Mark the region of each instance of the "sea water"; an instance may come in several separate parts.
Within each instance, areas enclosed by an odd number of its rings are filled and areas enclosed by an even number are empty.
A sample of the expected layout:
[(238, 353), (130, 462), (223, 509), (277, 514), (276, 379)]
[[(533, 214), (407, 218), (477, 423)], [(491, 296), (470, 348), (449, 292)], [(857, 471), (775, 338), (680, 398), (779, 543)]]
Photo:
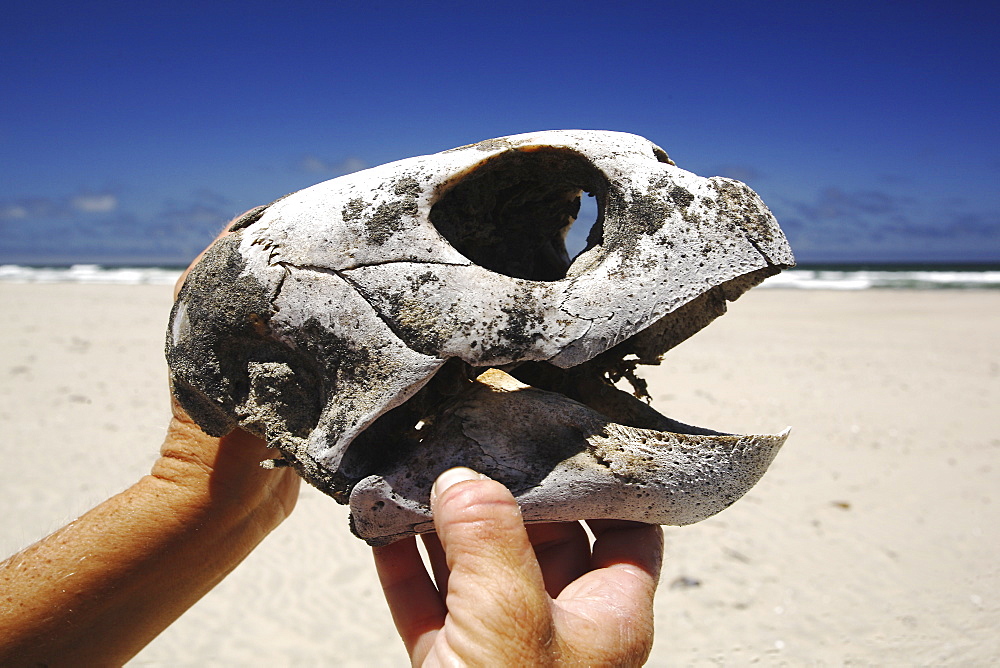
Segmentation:
[(893, 289), (1000, 289), (1000, 265), (957, 265), (928, 264), (916, 265), (802, 265), (767, 279), (760, 287), (772, 288), (838, 290)]
[(180, 276), (183, 270), (179, 267), (129, 267), (105, 266), (94, 264), (76, 264), (69, 266), (28, 266), (7, 264), (0, 266), (0, 282), (27, 283), (153, 284), (172, 285)]
[[(760, 287), (775, 289), (863, 290), (868, 289), (1000, 289), (1000, 265), (802, 265), (767, 279)], [(0, 282), (27, 283), (64, 283), (151, 284), (172, 285), (182, 273), (182, 267), (135, 267), (82, 264), (67, 266), (29, 266), (0, 264)]]

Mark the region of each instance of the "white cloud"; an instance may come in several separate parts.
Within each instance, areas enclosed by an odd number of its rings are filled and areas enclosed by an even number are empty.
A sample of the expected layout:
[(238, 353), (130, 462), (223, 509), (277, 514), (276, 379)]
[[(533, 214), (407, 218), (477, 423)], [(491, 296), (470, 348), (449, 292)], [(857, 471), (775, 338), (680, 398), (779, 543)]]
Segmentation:
[(10, 205), (6, 205), (0, 206), (0, 219), (22, 219), (28, 217), (28, 210), (23, 206), (16, 204), (12, 204)]
[(58, 216), (65, 208), (65, 203), (56, 198), (40, 197), (24, 197), (0, 203), (0, 220), (28, 220), (48, 216)]
[(366, 168), (367, 166), (365, 162), (359, 158), (355, 157), (349, 157), (336, 165), (336, 169), (340, 172), (344, 174), (352, 173)]
[(318, 173), (327, 171), (329, 168), (327, 164), (317, 156), (313, 155), (305, 155), (300, 162), (300, 166), (304, 171)]
[(71, 199), (71, 205), (78, 210), (87, 213), (105, 213), (113, 211), (118, 207), (118, 200), (116, 196), (112, 194), (106, 193), (104, 194), (98, 194), (80, 195), (76, 196)]
[(358, 157), (351, 156), (337, 163), (331, 163), (315, 155), (310, 154), (303, 157), (298, 166), (304, 171), (312, 173), (316, 173), (340, 175), (351, 173), (366, 168), (366, 163)]

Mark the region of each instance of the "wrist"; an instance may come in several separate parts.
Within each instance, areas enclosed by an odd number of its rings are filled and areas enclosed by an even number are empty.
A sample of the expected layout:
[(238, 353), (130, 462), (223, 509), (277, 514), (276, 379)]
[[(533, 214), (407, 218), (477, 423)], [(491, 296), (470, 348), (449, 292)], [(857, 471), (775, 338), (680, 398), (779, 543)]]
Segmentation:
[(160, 493), (168, 494), (177, 511), (193, 521), (220, 523), (229, 525), (250, 523), (254, 530), (265, 534), (277, 526), (291, 512), (297, 496), (298, 478), (290, 469), (265, 470), (260, 465), (261, 461), (279, 456), (277, 451), (268, 448), (263, 440), (238, 428), (220, 438), (209, 436), (181, 412), (172, 419), (158, 459), (152, 468), (148, 483)]
[(225, 478), (238, 478), (225, 453), (225, 438), (208, 441), (186, 433), (182, 425), (172, 424), (161, 455), (149, 475), (53, 534), (0, 565), (0, 587), (9, 605), (0, 604), (0, 665), (15, 656), (32, 665), (121, 665), (232, 571), (286, 515), (294, 498), (296, 476), (279, 484), (269, 481), (253, 495), (247, 485), (235, 487), (221, 483)]

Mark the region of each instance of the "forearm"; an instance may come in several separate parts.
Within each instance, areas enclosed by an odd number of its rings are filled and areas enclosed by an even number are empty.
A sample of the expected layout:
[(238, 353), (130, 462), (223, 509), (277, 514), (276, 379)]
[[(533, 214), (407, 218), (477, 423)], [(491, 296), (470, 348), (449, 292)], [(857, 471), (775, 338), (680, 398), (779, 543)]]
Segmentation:
[(224, 444), (210, 463), (186, 455), (185, 439), (209, 438), (190, 429), (190, 425), (175, 424), (152, 474), (100, 505), (71, 524), (0, 564), (0, 665), (111, 665), (125, 662), (230, 572), (291, 509), (273, 501), (273, 496), (247, 493), (236, 477), (220, 475), (218, 466), (225, 457), (245, 459), (258, 470), (246, 468), (246, 475), (281, 473), (260, 471), (253, 460), (260, 454), (241, 450), (242, 443)]

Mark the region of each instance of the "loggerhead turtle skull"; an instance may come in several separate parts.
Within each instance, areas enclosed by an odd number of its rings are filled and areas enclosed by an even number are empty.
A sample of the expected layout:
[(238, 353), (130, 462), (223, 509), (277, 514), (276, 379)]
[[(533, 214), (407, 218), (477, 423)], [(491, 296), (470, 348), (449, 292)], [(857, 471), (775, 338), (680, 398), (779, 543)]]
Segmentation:
[[(663, 353), (723, 313), (730, 300), (794, 262), (789, 246), (768, 209), (749, 187), (727, 178), (701, 178), (675, 166), (662, 149), (634, 134), (597, 131), (551, 131), (505, 137), (368, 169), (307, 188), (242, 216), (209, 250), (188, 276), (172, 311), (166, 346), (173, 391), (183, 408), (208, 434), (223, 435), (238, 425), (266, 439), (307, 481), (351, 508), (351, 529), (373, 546), (432, 529), (427, 493), (438, 472), (455, 465), (467, 465), (508, 485), (529, 521), (613, 518), (679, 525), (700, 521), (730, 505), (758, 481), (788, 435), (728, 435), (667, 419), (641, 400), (645, 385), (633, 374), (637, 364), (657, 364)], [(563, 241), (579, 210), (583, 191), (596, 197), (599, 212), (582, 253), (570, 260)], [(622, 378), (633, 382), (635, 396), (614, 386)]]

